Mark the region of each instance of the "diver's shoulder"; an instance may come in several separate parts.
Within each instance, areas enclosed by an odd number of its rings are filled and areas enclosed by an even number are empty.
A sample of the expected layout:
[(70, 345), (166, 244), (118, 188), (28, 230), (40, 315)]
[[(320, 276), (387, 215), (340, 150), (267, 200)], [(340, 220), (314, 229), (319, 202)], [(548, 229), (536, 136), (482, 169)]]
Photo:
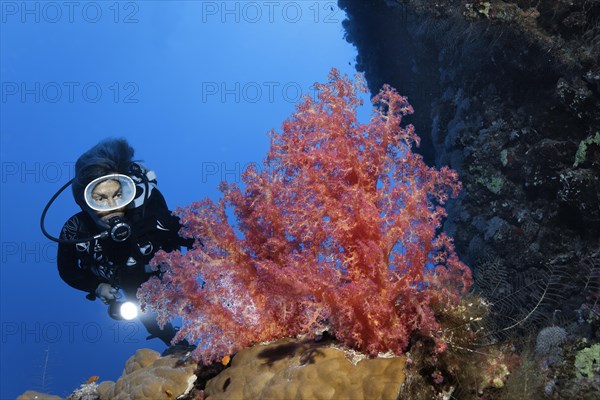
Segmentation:
[(85, 212), (81, 211), (71, 216), (65, 223), (65, 225), (69, 224), (70, 223), (79, 223), (83, 224), (87, 223), (87, 215)]
[(60, 237), (62, 239), (67, 239), (69, 240), (79, 238), (84, 233), (89, 232), (89, 218), (85, 212), (82, 211), (76, 214), (75, 214), (68, 219), (64, 224), (61, 230)]

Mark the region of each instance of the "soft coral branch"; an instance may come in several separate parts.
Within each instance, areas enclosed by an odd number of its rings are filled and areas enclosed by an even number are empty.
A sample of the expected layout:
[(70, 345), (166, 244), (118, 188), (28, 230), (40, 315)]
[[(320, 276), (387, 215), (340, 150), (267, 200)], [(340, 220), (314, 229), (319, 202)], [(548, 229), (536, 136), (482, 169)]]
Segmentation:
[[(433, 310), (434, 305), (458, 301), (458, 297), (471, 283), (470, 270), (457, 259), (450, 237), (438, 232), (445, 214), (443, 204), (461, 188), (456, 173), (446, 167), (439, 170), (426, 166), (420, 156), (410, 149), (420, 141), (412, 126), (402, 127), (402, 118), (413, 111), (406, 99), (386, 85), (374, 100), (374, 112), (369, 124), (360, 124), (356, 116), (360, 93), (366, 91), (362, 81), (353, 82), (332, 69), (328, 84), (317, 84), (317, 99), (306, 98), (284, 125), (281, 133), (271, 132), (271, 145), (264, 169), (249, 168), (243, 173), (244, 189), (232, 184), (221, 184), (223, 198), (216, 204), (207, 199), (178, 210), (182, 219), (184, 236), (201, 239), (204, 244), (186, 252), (160, 253), (152, 262), (164, 269), (162, 280), (150, 280), (140, 291), (142, 302), (157, 309), (162, 322), (175, 316), (183, 316), (184, 324), (175, 340), (186, 338), (199, 344), (195, 354), (207, 362), (257, 342), (302, 334), (315, 335), (318, 330), (330, 329), (340, 341), (370, 354), (388, 351), (402, 353), (414, 331), (435, 336), (438, 325)], [(227, 221), (226, 211), (230, 206), (235, 213), (238, 233)]]

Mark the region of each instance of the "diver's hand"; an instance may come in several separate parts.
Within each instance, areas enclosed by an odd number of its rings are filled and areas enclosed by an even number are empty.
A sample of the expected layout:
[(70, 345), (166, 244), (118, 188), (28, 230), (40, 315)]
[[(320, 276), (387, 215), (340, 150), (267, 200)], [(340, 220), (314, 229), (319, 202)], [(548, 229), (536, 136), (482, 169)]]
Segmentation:
[(95, 292), (97, 297), (99, 298), (106, 304), (113, 300), (121, 298), (121, 294), (119, 293), (117, 288), (114, 287), (107, 283), (100, 283), (97, 288)]

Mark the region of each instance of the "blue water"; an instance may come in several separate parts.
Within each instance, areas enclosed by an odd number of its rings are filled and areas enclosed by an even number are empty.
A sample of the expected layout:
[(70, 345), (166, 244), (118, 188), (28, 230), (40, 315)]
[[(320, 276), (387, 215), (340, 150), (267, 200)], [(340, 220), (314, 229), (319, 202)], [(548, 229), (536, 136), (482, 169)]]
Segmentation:
[[(73, 164), (80, 154), (109, 135), (127, 138), (141, 160), (157, 172), (159, 186), (171, 208), (208, 196), (218, 198), (216, 187), (221, 180), (239, 181), (239, 174), (249, 162), (261, 162), (268, 146), (267, 130), (278, 129), (303, 94), (310, 94), (313, 81), (324, 81), (331, 66), (354, 74), (355, 49), (343, 39), (343, 14), (333, 1), (271, 2), (204, 1), (40, 2), (2, 1), (0, 31), (0, 79), (2, 86), (0, 103), (1, 163), (1, 266), (0, 270), (1, 344), (0, 399), (12, 399), (30, 388), (65, 397), (91, 376), (99, 375), (101, 380), (117, 380), (127, 359), (140, 347), (149, 347), (161, 351), (165, 348), (159, 340), (145, 341), (146, 331), (139, 322), (117, 323), (109, 318), (103, 304), (86, 300), (83, 294), (61, 282), (55, 267), (56, 245), (40, 234), (39, 215), (51, 195), (73, 175)], [(46, 228), (57, 235), (63, 222), (78, 210), (67, 191), (49, 212)]]

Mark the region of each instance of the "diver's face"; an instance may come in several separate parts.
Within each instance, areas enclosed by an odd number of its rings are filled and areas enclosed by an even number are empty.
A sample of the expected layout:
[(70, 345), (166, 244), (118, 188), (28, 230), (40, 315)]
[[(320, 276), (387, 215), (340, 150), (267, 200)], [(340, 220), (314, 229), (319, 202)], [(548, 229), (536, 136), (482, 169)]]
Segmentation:
[[(122, 196), (122, 190), (119, 181), (110, 179), (112, 180), (107, 180), (100, 183), (92, 190), (92, 200), (99, 206), (115, 207), (118, 201)], [(114, 216), (124, 216), (124, 207), (115, 210), (103, 212), (98, 212), (98, 215), (105, 221)]]

